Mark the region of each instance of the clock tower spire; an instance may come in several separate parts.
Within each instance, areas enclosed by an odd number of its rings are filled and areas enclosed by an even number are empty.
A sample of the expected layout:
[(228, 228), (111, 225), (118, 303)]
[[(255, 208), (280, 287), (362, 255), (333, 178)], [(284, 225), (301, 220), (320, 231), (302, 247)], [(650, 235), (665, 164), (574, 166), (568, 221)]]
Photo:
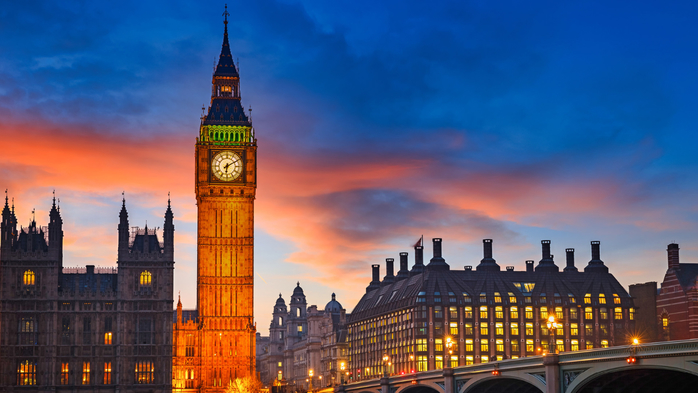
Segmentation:
[(228, 14), (226, 6), (223, 43), (218, 63), (213, 74), (210, 106), (202, 120), (195, 148), (195, 190), (198, 210), (197, 259), (197, 303), (201, 350), (200, 391), (219, 390), (237, 377), (254, 376), (255, 364), (255, 326), (253, 317), (254, 227), (254, 205), (257, 175), (256, 155), (257, 143), (251, 121), (245, 114), (241, 101), (239, 72), (232, 58), (228, 36)]

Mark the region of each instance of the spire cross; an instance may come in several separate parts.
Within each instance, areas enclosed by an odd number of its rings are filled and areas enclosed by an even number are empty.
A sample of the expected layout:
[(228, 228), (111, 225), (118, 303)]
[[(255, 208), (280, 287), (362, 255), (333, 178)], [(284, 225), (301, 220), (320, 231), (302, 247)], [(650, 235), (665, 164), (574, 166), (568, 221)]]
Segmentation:
[(170, 193), (168, 190), (168, 209), (170, 206)]
[(56, 201), (55, 188), (53, 191), (53, 206), (55, 206), (56, 205)]
[(227, 26), (228, 21), (227, 19), (230, 14), (228, 13), (227, 8), (227, 4), (225, 4), (225, 12), (222, 14), (225, 18), (224, 22)]

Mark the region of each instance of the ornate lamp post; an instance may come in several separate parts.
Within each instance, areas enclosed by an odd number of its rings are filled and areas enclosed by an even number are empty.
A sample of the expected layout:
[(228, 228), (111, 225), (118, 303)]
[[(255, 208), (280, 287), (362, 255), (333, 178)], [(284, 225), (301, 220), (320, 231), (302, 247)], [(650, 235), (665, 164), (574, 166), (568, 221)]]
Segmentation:
[(388, 371), (387, 367), (389, 363), (389, 358), (387, 354), (384, 354), (382, 359), (383, 361), (383, 371), (384, 377), (387, 377), (388, 375)]
[(452, 354), (452, 350), (453, 342), (451, 337), (447, 337), (446, 339), (445, 348), (445, 352), (444, 361), (445, 359), (444, 369), (449, 368), (450, 368), (450, 358)]
[(309, 391), (313, 392), (313, 388), (312, 385), (314, 372), (313, 369), (310, 369), (309, 372)]
[(414, 359), (414, 355), (412, 354), (411, 353), (409, 357), (410, 359), (410, 370), (413, 374), (415, 372)]
[(344, 361), (343, 360), (340, 364), (340, 368), (341, 372), (340, 377), (340, 385), (344, 385), (344, 378), (345, 368), (346, 366)]
[(555, 340), (555, 333), (558, 326), (558, 324), (554, 315), (550, 315), (547, 321), (547, 325), (551, 339), (551, 343), (549, 343), (549, 353), (554, 354), (555, 354), (557, 350)]

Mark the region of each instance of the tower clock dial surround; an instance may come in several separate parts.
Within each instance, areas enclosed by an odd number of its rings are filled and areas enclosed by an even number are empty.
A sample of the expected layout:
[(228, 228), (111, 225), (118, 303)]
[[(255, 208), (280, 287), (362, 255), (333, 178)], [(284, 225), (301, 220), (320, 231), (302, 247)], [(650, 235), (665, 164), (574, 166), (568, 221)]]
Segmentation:
[(242, 173), (243, 165), (242, 159), (238, 153), (231, 151), (222, 151), (215, 154), (212, 160), (211, 168), (213, 174), (218, 180), (227, 182), (229, 181), (233, 181), (239, 178)]

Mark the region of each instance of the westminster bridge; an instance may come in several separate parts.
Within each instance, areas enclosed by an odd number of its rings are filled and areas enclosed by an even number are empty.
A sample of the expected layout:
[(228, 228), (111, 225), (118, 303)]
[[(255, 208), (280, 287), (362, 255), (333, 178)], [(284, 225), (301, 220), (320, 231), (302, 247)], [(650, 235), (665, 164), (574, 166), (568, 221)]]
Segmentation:
[(335, 388), (336, 393), (577, 393), (597, 393), (664, 392), (679, 393), (698, 392), (698, 339), (662, 342), (543, 355), (409, 374), (389, 376), (378, 379), (360, 381)]

